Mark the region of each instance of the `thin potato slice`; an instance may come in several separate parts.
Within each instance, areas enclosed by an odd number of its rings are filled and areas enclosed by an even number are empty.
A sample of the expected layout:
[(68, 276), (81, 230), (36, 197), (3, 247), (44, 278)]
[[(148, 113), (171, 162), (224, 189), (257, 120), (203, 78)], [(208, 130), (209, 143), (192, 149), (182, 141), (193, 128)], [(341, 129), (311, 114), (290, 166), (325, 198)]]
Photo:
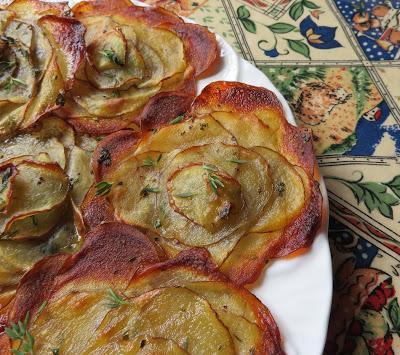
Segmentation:
[(270, 203), (266, 208), (262, 216), (258, 221), (256, 225), (251, 228), (250, 232), (265, 232), (277, 230), (289, 224), (300, 212), (305, 202), (305, 193), (302, 179), (297, 172), (287, 160), (279, 154), (267, 148), (261, 147), (255, 147), (254, 150), (266, 159), (269, 165), (273, 182), (273, 196)]
[[(16, 164), (18, 172), (15, 178), (11, 183), (11, 188), (13, 191), (12, 198), (9, 203), (6, 214), (0, 216), (0, 222), (1, 238), (4, 239), (16, 238), (26, 236), (25, 230), (11, 229), (12, 225), (19, 219), (26, 216), (32, 216), (49, 211), (63, 203), (67, 196), (69, 187), (68, 178), (59, 166), (54, 164), (42, 163), (30, 161), (23, 161)], [(20, 227), (32, 228), (36, 223), (32, 220), (32, 224), (22, 223)], [(46, 224), (46, 232), (51, 226), (51, 224)]]

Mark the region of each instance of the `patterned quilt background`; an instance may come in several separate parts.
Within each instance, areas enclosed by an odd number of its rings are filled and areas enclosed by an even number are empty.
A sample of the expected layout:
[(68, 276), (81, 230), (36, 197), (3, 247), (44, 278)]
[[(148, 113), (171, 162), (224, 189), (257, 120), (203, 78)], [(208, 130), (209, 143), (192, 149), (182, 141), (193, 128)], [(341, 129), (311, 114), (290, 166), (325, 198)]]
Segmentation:
[(321, 171), (325, 178), (330, 200), (330, 219), (329, 234), (334, 270), (334, 293), (328, 337), (325, 349), (326, 354), (400, 354), (400, 310), (398, 298), (400, 294), (400, 33), (400, 0), (152, 0), (147, 3), (160, 5), (191, 18), (223, 36), (244, 58), (253, 63), (268, 76), (291, 104), (299, 125), (312, 128), (315, 149)]

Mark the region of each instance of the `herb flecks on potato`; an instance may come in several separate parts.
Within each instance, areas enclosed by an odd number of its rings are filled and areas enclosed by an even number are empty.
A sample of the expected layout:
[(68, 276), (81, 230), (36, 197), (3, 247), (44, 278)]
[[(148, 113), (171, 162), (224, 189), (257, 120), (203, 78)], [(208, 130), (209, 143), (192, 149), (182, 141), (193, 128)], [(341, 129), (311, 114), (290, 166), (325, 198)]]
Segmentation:
[(65, 105), (58, 112), (68, 120), (77, 131), (93, 134), (106, 134), (128, 127), (140, 130), (154, 128), (185, 112), (189, 107), (195, 95), (195, 78), (209, 67), (217, 56), (218, 52), (215, 36), (202, 26), (184, 23), (182, 19), (163, 9), (138, 7), (124, 0), (81, 2), (72, 8), (72, 13), (87, 29), (85, 37), (87, 49), (85, 61), (81, 66), (71, 93), (67, 93)]
[(279, 101), (271, 91), (238, 83), (218, 82), (208, 85), (195, 100), (189, 113), (184, 117), (171, 121), (158, 129), (139, 134), (122, 131), (108, 137), (97, 146), (94, 156), (99, 157), (107, 151), (107, 164), (95, 162), (93, 168), (97, 183), (108, 184), (109, 188), (103, 194), (88, 193), (82, 205), (82, 215), (89, 229), (104, 220), (117, 220), (146, 229), (150, 237), (171, 257), (184, 250), (194, 247), (204, 247), (209, 251), (214, 261), (226, 275), (239, 284), (246, 284), (256, 280), (267, 260), (287, 255), (302, 248), (308, 248), (313, 240), (321, 218), (321, 196), (318, 186), (313, 150), (309, 131), (290, 125), (285, 118)]
[(66, 4), (26, 0), (16, 0), (0, 12), (1, 25), (0, 30), (0, 137), (6, 137), (14, 134), (20, 130), (26, 130), (46, 115), (63, 105), (65, 92), (71, 88), (75, 74), (84, 55), (84, 28), (82, 24), (71, 18), (62, 17), (67, 9)]
[[(182, 253), (174, 259), (160, 263), (155, 248), (146, 236), (133, 227), (119, 223), (105, 223), (89, 233), (81, 251), (71, 256), (61, 254), (44, 259), (24, 276), (9, 314), (9, 324), (23, 322), (28, 313), (25, 330), (30, 334), (33, 352), (42, 353), (56, 349), (62, 354), (95, 353), (120, 354), (124, 353), (207, 354), (215, 353), (226, 354), (283, 354), (279, 331), (271, 315), (265, 306), (247, 290), (231, 283), (219, 272), (204, 249), (195, 249)], [(7, 332), (11, 339), (4, 333), (0, 341), (0, 350), (4, 352), (24, 346), (18, 339), (12, 339), (14, 334), (11, 327)]]

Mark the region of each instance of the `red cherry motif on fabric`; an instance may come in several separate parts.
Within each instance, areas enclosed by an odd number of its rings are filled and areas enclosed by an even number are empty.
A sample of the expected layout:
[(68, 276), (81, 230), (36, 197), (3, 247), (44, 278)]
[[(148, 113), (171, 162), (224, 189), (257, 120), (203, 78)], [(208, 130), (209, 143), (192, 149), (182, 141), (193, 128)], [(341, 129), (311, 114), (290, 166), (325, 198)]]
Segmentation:
[(371, 355), (394, 355), (394, 353), (392, 347), (393, 339), (391, 335), (388, 335), (387, 337), (370, 340), (367, 340), (367, 344)]
[(386, 281), (384, 281), (370, 294), (368, 298), (364, 304), (364, 308), (371, 309), (377, 311), (381, 311), (384, 305), (386, 305), (388, 298), (390, 298), (394, 296), (394, 289), (392, 285)]

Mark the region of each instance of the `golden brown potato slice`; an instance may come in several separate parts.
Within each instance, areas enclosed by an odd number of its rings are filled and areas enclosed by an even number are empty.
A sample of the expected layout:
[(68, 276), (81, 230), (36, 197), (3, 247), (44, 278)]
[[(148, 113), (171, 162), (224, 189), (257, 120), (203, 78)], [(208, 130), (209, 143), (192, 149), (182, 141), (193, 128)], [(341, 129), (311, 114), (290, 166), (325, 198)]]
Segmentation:
[[(204, 250), (197, 249), (180, 254), (177, 258), (157, 264), (156, 254), (146, 238), (133, 228), (116, 223), (102, 225), (89, 234), (82, 250), (76, 256), (59, 255), (44, 259), (25, 275), (18, 289), (15, 300), (7, 312), (9, 324), (23, 318), (26, 313), (32, 314), (27, 325), (30, 333), (35, 340), (33, 350), (40, 353), (56, 349), (65, 354), (83, 354), (96, 353), (119, 354), (129, 353), (158, 354), (170, 351), (175, 354), (208, 354), (217, 352), (224, 354), (250, 353), (257, 354), (283, 354), (279, 332), (273, 318), (265, 307), (245, 289), (233, 285), (221, 275)], [(2, 352), (19, 346), (17, 342), (9, 343), (4, 334), (0, 346)], [(121, 250), (113, 245), (124, 242), (125, 249)], [(96, 270), (102, 264), (106, 266), (105, 270)], [(103, 243), (111, 237), (114, 243)], [(129, 255), (136, 255), (135, 259), (130, 261)], [(147, 268), (137, 268), (147, 262)], [(45, 306), (38, 310), (45, 301)]]
[[(15, 179), (7, 181), (7, 184), (11, 184), (12, 194), (7, 207), (7, 213), (0, 215), (0, 227), (2, 239), (16, 239), (29, 236), (34, 229), (40, 235), (48, 231), (55, 223), (54, 219), (48, 216), (41, 216), (42, 212), (46, 214), (62, 204), (65, 200), (67, 196), (69, 187), (67, 176), (58, 165), (50, 163), (42, 163), (26, 160), (22, 160), (14, 165), (17, 171)], [(44, 218), (43, 225), (39, 225), (39, 217)], [(30, 217), (29, 223), (21, 220)], [(22, 229), (16, 229), (17, 226)]]

